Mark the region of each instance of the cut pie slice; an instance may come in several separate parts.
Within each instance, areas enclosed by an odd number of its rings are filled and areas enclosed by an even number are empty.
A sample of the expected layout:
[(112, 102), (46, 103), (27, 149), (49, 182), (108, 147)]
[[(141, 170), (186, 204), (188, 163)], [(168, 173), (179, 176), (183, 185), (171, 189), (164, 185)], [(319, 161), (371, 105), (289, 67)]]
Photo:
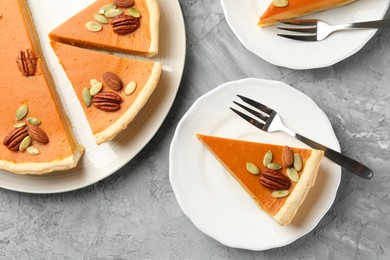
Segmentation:
[(131, 59), (98, 52), (52, 41), (51, 45), (64, 69), (83, 108), (85, 114), (97, 143), (99, 144), (112, 139), (128, 125), (135, 117), (145, 104), (154, 91), (158, 83), (162, 69), (161, 63), (152, 61)]
[[(281, 225), (286, 225), (290, 223), (294, 217), (298, 209), (305, 199), (311, 187), (314, 185), (321, 160), (323, 156), (323, 151), (299, 148), (295, 148), (270, 144), (251, 142), (197, 134), (197, 136), (203, 143), (236, 179), (262, 209), (275, 219)], [(263, 160), (268, 160), (267, 167), (263, 165)], [(282, 169), (277, 170), (273, 167), (281, 165)], [(283, 151), (284, 149), (289, 150), (289, 154)], [(272, 162), (270, 155), (266, 156), (267, 153), (272, 155)], [(302, 164), (298, 166), (300, 158)], [(279, 196), (289, 194), (285, 197)], [(268, 167), (275, 169), (273, 170), (269, 169)], [(294, 162), (294, 157), (297, 157)]]
[(83, 148), (77, 144), (71, 132), (71, 128), (62, 108), (50, 73), (44, 60), (39, 43), (30, 15), (26, 1), (22, 0), (0, 0), (1, 10), (7, 10), (0, 18), (0, 30), (1, 40), (0, 55), (3, 61), (0, 76), (2, 80), (0, 87), (1, 104), (0, 109), (0, 136), (2, 143), (0, 147), (0, 168), (18, 174), (43, 174), (55, 171), (71, 169), (76, 166), (83, 152)]
[(326, 10), (343, 6), (351, 3), (357, 0), (306, 0), (288, 0), (288, 5), (282, 7), (278, 7), (271, 3), (259, 20), (258, 25), (262, 27), (270, 25), (275, 23), (280, 20), (291, 19), (309, 14)]
[(113, 9), (113, 1), (105, 0), (97, 0), (53, 30), (49, 35), (50, 39), (55, 41), (87, 48), (103, 49), (109, 51), (137, 54), (149, 57), (153, 56), (158, 53), (159, 21), (160, 15), (157, 0), (114, 1), (123, 3), (135, 3), (129, 7), (125, 4), (124, 7), (116, 6)]

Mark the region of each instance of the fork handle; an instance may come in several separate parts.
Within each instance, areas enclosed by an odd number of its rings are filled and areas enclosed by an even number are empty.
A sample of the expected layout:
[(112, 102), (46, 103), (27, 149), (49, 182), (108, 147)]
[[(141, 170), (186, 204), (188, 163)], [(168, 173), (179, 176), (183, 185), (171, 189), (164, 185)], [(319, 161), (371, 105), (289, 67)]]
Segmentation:
[(346, 28), (372, 28), (376, 29), (381, 28), (390, 28), (390, 19), (385, 19), (387, 20), (378, 20), (363, 22), (359, 22), (348, 24), (347, 23)]
[(373, 173), (371, 169), (357, 161), (346, 156), (332, 149), (322, 145), (316, 142), (297, 133), (296, 132), (295, 138), (303, 142), (311, 147), (315, 149), (324, 150), (324, 155), (332, 161), (336, 163), (352, 173), (358, 175), (358, 176), (366, 179), (370, 179), (373, 177)]

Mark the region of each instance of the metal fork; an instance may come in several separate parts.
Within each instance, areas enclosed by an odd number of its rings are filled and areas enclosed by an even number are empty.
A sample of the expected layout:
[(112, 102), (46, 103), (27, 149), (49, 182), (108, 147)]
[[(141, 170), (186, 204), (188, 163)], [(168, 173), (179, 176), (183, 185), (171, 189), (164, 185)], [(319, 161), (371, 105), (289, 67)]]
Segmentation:
[(291, 130), (284, 125), (278, 113), (271, 108), (249, 98), (239, 95), (237, 95), (241, 100), (262, 112), (259, 112), (235, 101), (232, 102), (257, 117), (260, 121), (253, 118), (231, 107), (230, 109), (251, 124), (262, 130), (267, 132), (282, 131), (292, 136), (315, 149), (323, 150), (325, 156), (345, 169), (365, 179), (371, 179), (374, 173), (368, 167), (332, 149), (318, 143)]
[(322, 41), (334, 32), (343, 30), (358, 29), (365, 29), (369, 28), (373, 29), (386, 28), (390, 28), (390, 19), (384, 20), (379, 20), (363, 22), (335, 25), (331, 25), (321, 20), (315, 19), (296, 19), (292, 20), (283, 20), (279, 22), (289, 25), (295, 25), (295, 27), (277, 27), (278, 29), (283, 30), (295, 32), (300, 34), (276, 34), (279, 36), (291, 39), (303, 41)]

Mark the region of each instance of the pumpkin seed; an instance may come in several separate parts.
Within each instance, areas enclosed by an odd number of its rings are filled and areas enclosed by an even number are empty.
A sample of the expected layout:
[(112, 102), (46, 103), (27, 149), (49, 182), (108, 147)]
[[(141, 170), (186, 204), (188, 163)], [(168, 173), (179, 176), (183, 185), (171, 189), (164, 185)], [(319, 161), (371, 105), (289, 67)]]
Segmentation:
[(294, 159), (293, 166), (297, 172), (301, 171), (303, 166), (302, 159), (300, 155), (301, 154), (295, 153), (294, 154)]
[(93, 96), (100, 92), (103, 86), (103, 83), (99, 82), (95, 83), (97, 84), (92, 85), (91, 89), (90, 90), (90, 95)]
[(287, 190), (277, 190), (272, 192), (272, 197), (275, 198), (281, 198), (285, 197), (289, 195), (289, 191)]
[(37, 126), (41, 124), (41, 120), (40, 120), (37, 118), (33, 117), (29, 117), (27, 120), (30, 124), (35, 125)]
[(266, 166), (272, 162), (273, 155), (271, 151), (268, 151), (264, 156), (263, 161), (263, 165)]
[(128, 13), (132, 16), (136, 18), (142, 17), (141, 16), (141, 14), (138, 9), (134, 8), (135, 7), (131, 7), (127, 9)]
[(19, 146), (19, 151), (23, 152), (24, 150), (25, 152), (26, 148), (30, 146), (32, 140), (30, 136), (26, 136), (22, 141)]
[(26, 125), (26, 123), (22, 122), (17, 122), (19, 123), (15, 123), (13, 126), (14, 128), (18, 128), (22, 127)]
[(102, 24), (108, 24), (108, 20), (104, 15), (100, 14), (94, 14), (94, 19), (98, 22)]
[(117, 7), (113, 4), (108, 4), (106, 5), (105, 5), (99, 9), (98, 13), (100, 14), (104, 14), (108, 11), (112, 9), (116, 9)]
[(126, 96), (127, 95), (131, 95), (133, 92), (134, 94), (134, 92), (136, 88), (136, 82), (134, 81), (132, 81), (128, 83), (125, 89)]
[(284, 7), (288, 5), (288, 0), (272, 0), (272, 4), (277, 7)]
[(110, 18), (112, 18), (123, 14), (123, 10), (119, 9), (112, 9), (110, 10), (105, 12), (105, 17)]
[(40, 153), (39, 149), (35, 147), (31, 146), (30, 146), (26, 148), (26, 150), (29, 154), (34, 155), (36, 155)]
[(287, 175), (291, 181), (296, 183), (297, 182), (299, 181), (299, 175), (297, 171), (296, 172), (295, 168), (289, 167), (286, 171)]
[(21, 106), (17, 109), (16, 114), (16, 119), (19, 120), (23, 119), (26, 115), (28, 111), (28, 106), (25, 104)]
[(87, 22), (85, 25), (86, 27), (89, 31), (96, 32), (101, 31), (103, 27), (102, 26), (101, 24), (93, 21), (89, 21), (91, 22)]
[(248, 172), (254, 175), (258, 175), (260, 172), (259, 168), (254, 164), (250, 162), (247, 162), (246, 164), (246, 168)]
[(92, 96), (91, 96), (89, 88), (84, 88), (82, 92), (82, 97), (84, 102), (87, 107), (91, 106), (92, 100)]
[(282, 168), (282, 166), (280, 164), (276, 163), (270, 163), (265, 166), (269, 169), (274, 170), (278, 170)]

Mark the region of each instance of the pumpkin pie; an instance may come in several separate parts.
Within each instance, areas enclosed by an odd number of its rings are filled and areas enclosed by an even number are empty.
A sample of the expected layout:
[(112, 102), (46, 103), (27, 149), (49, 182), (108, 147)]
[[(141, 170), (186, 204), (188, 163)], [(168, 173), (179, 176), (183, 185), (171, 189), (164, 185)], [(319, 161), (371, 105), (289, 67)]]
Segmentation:
[(142, 60), (122, 57), (77, 47), (52, 41), (51, 45), (66, 73), (83, 108), (85, 114), (97, 143), (99, 144), (112, 139), (129, 124), (143, 107), (157, 86), (162, 69), (161, 63), (147, 60)]
[(93, 3), (78, 13), (50, 32), (49, 36), (51, 40), (81, 47), (91, 48), (117, 52), (136, 54), (151, 57), (157, 54), (158, 50), (159, 32), (159, 22), (160, 14), (157, 0), (119, 0), (115, 1), (105, 0), (98, 0)]
[(3, 11), (0, 17), (0, 35), (2, 35), (0, 43), (0, 55), (2, 59), (2, 67), (0, 74), (2, 81), (0, 88), (1, 103), (0, 110), (0, 136), (2, 143), (0, 147), (0, 169), (19, 174), (43, 174), (55, 171), (71, 169), (76, 166), (83, 152), (83, 148), (77, 144), (74, 138), (68, 121), (61, 106), (53, 81), (42, 54), (39, 43), (30, 15), (26, 1), (22, 0), (0, 0), (0, 5)]
[(323, 151), (260, 143), (230, 139), (212, 136), (196, 134), (199, 139), (214, 155), (235, 178), (261, 208), (277, 221), (281, 225), (286, 225), (290, 223), (294, 217), (298, 209), (305, 199), (309, 192), (310, 188), (314, 185), (321, 160), (323, 156)]
[(276, 23), (280, 20), (292, 19), (313, 13), (335, 8), (343, 6), (351, 3), (357, 0), (307, 0), (288, 0), (288, 5), (281, 7), (275, 6), (272, 2), (269, 6), (259, 20), (258, 25), (262, 27), (270, 25)]

